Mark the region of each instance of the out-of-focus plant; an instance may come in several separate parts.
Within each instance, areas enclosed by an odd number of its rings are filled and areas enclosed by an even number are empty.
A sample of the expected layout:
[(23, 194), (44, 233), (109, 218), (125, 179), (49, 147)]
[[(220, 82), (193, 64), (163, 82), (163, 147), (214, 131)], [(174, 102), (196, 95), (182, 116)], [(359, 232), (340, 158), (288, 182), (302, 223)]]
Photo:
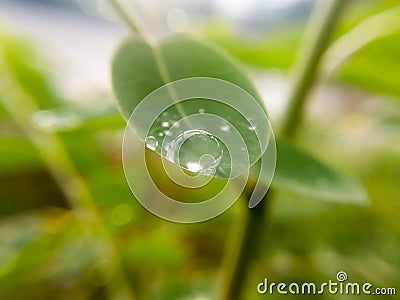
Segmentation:
[[(153, 231), (154, 223), (147, 223), (140, 210), (119, 202), (119, 198), (132, 199), (123, 182), (122, 172), (115, 172), (120, 166), (101, 169), (100, 165), (113, 164), (113, 152), (106, 159), (93, 144), (100, 143), (109, 151), (110, 137), (107, 133), (89, 139), (86, 131), (121, 129), (123, 123), (112, 111), (63, 113), (70, 110), (57, 95), (41, 67), (40, 58), (26, 46), (25, 41), (0, 33), (0, 116), (7, 131), (17, 132), (16, 137), (2, 136), (0, 151), (1, 174), (24, 167), (45, 167), (55, 180), (61, 194), (47, 197), (66, 200), (61, 205), (71, 208), (71, 213), (60, 209), (0, 220), (0, 266), (1, 296), (39, 299), (47, 296), (60, 297), (58, 286), (68, 291), (67, 296), (77, 298), (133, 298), (131, 287), (140, 297), (162, 297), (152, 290), (143, 274), (149, 275), (147, 267), (158, 270), (157, 278), (171, 278), (169, 273), (159, 271), (160, 265), (166, 269), (181, 266), (187, 257), (187, 246), (182, 249), (180, 242), (199, 243), (191, 235), (218, 243), (224, 234), (220, 232), (222, 222), (218, 224), (212, 234), (199, 234), (194, 227), (188, 227), (179, 242), (162, 224)], [(360, 14), (334, 31), (345, 0), (321, 1), (314, 14), (301, 52), (296, 57), (292, 40), (299, 39), (299, 31), (289, 32), (282, 44), (284, 49), (270, 47), (271, 41), (257, 45), (229, 40), (210, 34), (211, 37), (243, 61), (253, 65), (261, 66), (289, 68), (295, 56), (297, 64), (294, 74), (295, 82), (288, 111), (278, 135), (278, 159), (276, 173), (270, 193), (261, 204), (250, 211), (244, 204), (252, 191), (252, 179), (241, 198), (240, 211), (233, 222), (232, 241), (226, 245), (226, 251), (216, 291), (218, 299), (237, 299), (242, 297), (250, 262), (256, 257), (272, 200), (281, 193), (304, 199), (349, 203), (366, 203), (366, 193), (359, 183), (324, 164), (291, 141), (299, 130), (309, 92), (320, 76), (338, 77), (348, 82), (390, 95), (399, 95), (398, 64), (399, 60), (397, 19), (398, 9), (391, 1), (375, 2), (370, 12)], [(209, 44), (186, 36), (171, 36), (162, 41), (156, 41), (141, 22), (115, 0), (112, 4), (134, 33), (119, 49), (114, 62), (113, 80), (119, 105), (125, 109), (124, 117), (128, 118), (135, 105), (153, 90), (177, 79), (198, 76), (214, 77), (234, 82), (257, 99), (262, 99), (246, 75), (228, 54)], [(389, 171), (369, 172), (372, 193), (394, 198), (396, 172), (388, 167)], [(348, 248), (358, 246), (351, 234), (343, 236), (339, 242), (333, 233), (320, 232), (337, 252), (326, 259), (332, 261), (343, 259)], [(349, 218), (367, 231), (371, 229), (370, 215), (355, 216), (346, 209), (338, 209), (339, 223), (336, 215), (326, 219), (314, 217), (315, 224), (331, 222), (340, 228), (341, 218)], [(192, 294), (186, 284), (170, 281), (162, 290), (164, 299), (173, 299)], [(123, 225), (134, 219), (143, 232), (118, 230), (107, 222)], [(395, 246), (377, 243), (372, 246), (386, 252), (396, 266)], [(291, 236), (299, 254), (307, 248), (302, 243), (303, 231), (299, 230), (299, 236)], [(36, 276), (37, 292), (31, 285), (25, 290), (16, 291), (15, 285), (31, 280)], [(387, 264), (376, 258), (370, 262), (378, 270), (388, 270)], [(391, 183), (381, 194), (372, 188), (380, 187), (383, 178)], [(382, 205), (376, 209), (387, 214), (394, 214), (396, 209)], [(102, 214), (105, 205), (114, 206), (110, 214), (112, 221)], [(88, 279), (82, 276), (86, 271), (95, 287), (88, 288), (83, 282)], [(361, 243), (372, 238), (364, 231), (360, 238)], [(371, 259), (372, 250), (359, 259), (363, 262)], [(36, 184), (40, 186), (51, 179), (41, 177)], [(2, 198), (13, 197), (11, 192), (3, 190)], [(154, 162), (157, 171), (163, 176), (163, 169)], [(390, 159), (382, 158), (384, 165), (391, 165)], [(199, 247), (203, 251), (219, 251), (218, 246), (212, 250)], [(329, 46), (332, 35), (339, 38)], [(157, 155), (149, 153), (153, 160), (159, 160)], [(280, 236), (273, 227), (270, 234)], [(201, 261), (203, 252), (195, 258)], [(306, 216), (305, 208), (299, 208)], [(9, 124), (18, 124), (17, 129)], [(179, 275), (186, 278), (187, 272)], [(293, 206), (286, 209), (293, 212)]]

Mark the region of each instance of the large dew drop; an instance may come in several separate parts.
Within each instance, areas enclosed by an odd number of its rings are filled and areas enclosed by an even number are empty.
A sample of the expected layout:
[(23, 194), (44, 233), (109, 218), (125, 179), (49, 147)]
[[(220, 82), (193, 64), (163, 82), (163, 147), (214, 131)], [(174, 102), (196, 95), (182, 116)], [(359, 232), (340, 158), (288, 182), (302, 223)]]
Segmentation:
[(216, 138), (211, 134), (203, 130), (189, 130), (182, 133), (171, 142), (165, 145), (164, 152), (165, 157), (170, 161), (196, 174), (213, 176), (221, 160), (223, 152), (222, 148), (217, 138)]

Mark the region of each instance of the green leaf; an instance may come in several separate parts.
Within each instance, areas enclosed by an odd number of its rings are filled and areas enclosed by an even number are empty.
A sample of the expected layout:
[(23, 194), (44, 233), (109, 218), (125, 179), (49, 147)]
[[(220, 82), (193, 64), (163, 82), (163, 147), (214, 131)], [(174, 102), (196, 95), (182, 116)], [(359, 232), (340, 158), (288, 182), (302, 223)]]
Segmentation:
[[(128, 119), (135, 107), (149, 94), (153, 91), (169, 82), (190, 77), (210, 77), (222, 79), (233, 83), (248, 91), (262, 106), (262, 100), (251, 82), (244, 73), (226, 53), (223, 53), (210, 45), (195, 40), (185, 36), (175, 36), (168, 39), (161, 44), (158, 49), (154, 49), (141, 39), (135, 38), (131, 38), (124, 42), (116, 54), (113, 62), (112, 71), (112, 77), (114, 90), (119, 106), (124, 117)], [(161, 53), (165, 66), (160, 66), (159, 58), (157, 52)], [(165, 77), (164, 68), (168, 73), (168, 78)]]
[(20, 86), (24, 91), (26, 93), (37, 101), (37, 105), (42, 109), (54, 108), (63, 105), (63, 101), (56, 92), (51, 79), (51, 73), (49, 69), (46, 65), (46, 62), (37, 49), (26, 43), (26, 39), (19, 39), (1, 31), (0, 34), (0, 42), (1, 48), (0, 54), (7, 64), (10, 69), (14, 74), (15, 78)]
[[(118, 51), (113, 63), (113, 78), (114, 90), (123, 116), (128, 119), (133, 109), (150, 93), (167, 82), (189, 77), (211, 77), (223, 79), (234, 83), (248, 91), (261, 104), (260, 98), (253, 86), (244, 73), (224, 54), (209, 46), (185, 37), (174, 37), (165, 41), (160, 47), (165, 64), (160, 68), (168, 71), (169, 79), (161, 72), (154, 49), (141, 40), (133, 39), (126, 41)], [(367, 199), (363, 188), (355, 181), (333, 170), (316, 160), (308, 154), (288, 143), (281, 141), (278, 146), (278, 162), (273, 184), (277, 189), (287, 191), (304, 196), (342, 202), (364, 203)], [(195, 113), (201, 108), (229, 119), (236, 125), (242, 126), (242, 120), (236, 121), (230, 116), (231, 112), (224, 107), (213, 106), (213, 102), (203, 99), (195, 99), (195, 101), (188, 102), (184, 109), (188, 114)], [(257, 179), (259, 171), (259, 162), (251, 168), (251, 176)], [(252, 142), (251, 138), (246, 141), (246, 145)]]
[(325, 56), (325, 65), (323, 66), (328, 74), (333, 72), (344, 63), (353, 55), (374, 41), (396, 33), (400, 32), (400, 24), (398, 20), (400, 17), (400, 6), (398, 6), (368, 18), (361, 22), (350, 31), (338, 39), (328, 50)]
[(316, 159), (303, 150), (286, 141), (279, 140), (277, 144), (277, 149), (278, 153), (276, 170), (272, 185), (276, 189), (295, 194), (304, 197), (336, 202), (360, 204), (366, 204), (368, 201), (368, 197), (364, 188), (359, 182), (335, 170)]
[(359, 51), (349, 59), (348, 63), (343, 66), (338, 75), (347, 82), (360, 86), (370, 91), (383, 94), (390, 95), (400, 98), (400, 77), (398, 76), (400, 65), (400, 30), (398, 33), (376, 40)]
[(278, 68), (286, 70), (290, 68), (294, 63), (296, 52), (300, 43), (304, 29), (304, 25), (294, 24), (288, 24), (284, 28), (271, 32), (258, 38), (252, 38), (244, 37), (240, 34), (234, 32), (230, 29), (220, 28), (214, 24), (210, 28), (206, 30), (205, 35), (212, 41), (233, 55), (235, 58), (244, 63), (257, 68)]
[[(126, 41), (118, 51), (113, 62), (113, 86), (122, 115), (128, 119), (133, 111), (146, 96), (167, 83), (187, 78), (202, 77), (221, 79), (237, 85), (256, 100), (260, 111), (266, 116), (266, 112), (261, 99), (251, 82), (240, 68), (225, 54), (209, 45), (184, 36), (175, 36), (166, 40), (156, 48), (151, 47), (141, 39), (132, 38)], [(238, 111), (223, 103), (207, 99), (193, 98), (176, 104), (164, 111), (165, 118), (160, 117), (154, 122), (149, 134), (145, 133), (144, 138), (151, 136), (155, 145), (162, 145), (165, 123), (170, 125), (176, 121), (191, 115), (197, 114), (202, 111), (212, 115), (216, 115), (229, 122), (233, 127), (237, 129), (243, 138), (248, 150), (250, 165), (258, 160), (264, 150), (260, 148), (256, 133), (250, 129), (252, 125), (250, 121), (242, 115), (242, 111)], [(179, 161), (180, 165), (190, 171), (189, 163), (192, 157), (202, 157), (212, 146), (216, 152), (221, 153), (221, 160), (214, 176), (228, 178), (231, 166), (231, 158), (224, 142), (220, 143), (221, 150), (206, 136), (199, 135), (194, 141), (195, 145), (185, 143), (181, 145), (180, 152), (184, 154)], [(160, 146), (155, 151), (165, 156)], [(265, 130), (262, 134), (268, 139), (269, 131)], [(196, 126), (188, 126), (189, 129), (197, 130)], [(144, 119), (152, 117), (150, 112)], [(230, 93), (231, 98), (237, 97)], [(174, 98), (173, 91), (170, 98)], [(239, 153), (241, 148), (237, 148)]]

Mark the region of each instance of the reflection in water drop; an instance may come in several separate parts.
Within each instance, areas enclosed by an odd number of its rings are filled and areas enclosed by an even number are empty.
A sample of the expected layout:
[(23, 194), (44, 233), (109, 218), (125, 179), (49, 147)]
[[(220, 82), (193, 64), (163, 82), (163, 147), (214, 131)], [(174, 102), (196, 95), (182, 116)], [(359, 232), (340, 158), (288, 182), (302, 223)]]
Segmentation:
[(187, 166), (188, 170), (194, 173), (198, 173), (202, 168), (201, 168), (200, 164), (192, 162), (188, 162), (190, 163), (187, 163)]
[(230, 130), (232, 128), (228, 125), (224, 125), (220, 127), (221, 131), (222, 131), (226, 132)]
[(169, 127), (169, 122), (162, 122), (162, 127), (166, 128)]
[(218, 140), (211, 134), (203, 130), (189, 130), (182, 133), (172, 141), (164, 146), (165, 156), (168, 160), (181, 166), (194, 173), (210, 176), (214, 174), (221, 160), (223, 152), (222, 148)]
[(158, 145), (158, 142), (155, 137), (151, 136), (150, 136), (146, 138), (145, 143), (146, 147), (151, 150), (155, 151)]
[(201, 114), (205, 113), (205, 109), (200, 109), (197, 111)]

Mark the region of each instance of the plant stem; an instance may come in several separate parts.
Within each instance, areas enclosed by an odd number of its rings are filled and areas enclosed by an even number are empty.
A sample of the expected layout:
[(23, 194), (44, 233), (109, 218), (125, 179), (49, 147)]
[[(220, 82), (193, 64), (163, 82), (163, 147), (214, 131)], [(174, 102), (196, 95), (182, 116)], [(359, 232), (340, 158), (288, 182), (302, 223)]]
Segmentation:
[(121, 0), (108, 0), (108, 1), (117, 14), (122, 18), (124, 22), (130, 29), (130, 30), (136, 34), (144, 40), (150, 45), (156, 44), (156, 40), (154, 36), (148, 31), (144, 23), (132, 11), (127, 9), (121, 2)]
[(294, 77), (294, 82), (291, 94), (289, 98), (289, 104), (283, 120), (282, 131), (282, 135), (288, 138), (292, 138), (296, 135), (302, 120), (303, 115), (308, 94), (316, 80), (320, 61), (322, 56), (326, 49), (337, 24), (338, 18), (346, 2), (345, 0), (320, 0), (312, 15), (305, 38), (303, 42), (303, 46), (299, 52), (298, 59), (293, 71)]
[[(320, 59), (326, 48), (333, 32), (340, 13), (346, 0), (320, 0), (315, 10), (308, 26), (308, 34), (303, 42), (303, 51), (299, 54), (298, 62), (295, 68), (295, 80), (287, 111), (284, 119), (283, 126), (282, 135), (286, 137), (294, 137), (299, 126), (308, 94), (316, 78)], [(260, 240), (269, 205), (272, 200), (272, 191), (270, 189), (268, 193), (260, 204), (252, 209), (246, 209), (243, 218), (244, 221), (239, 230), (235, 232), (236, 238), (228, 247), (226, 263), (225, 276), (223, 279), (221, 297), (216, 298), (219, 300), (234, 300), (241, 299), (242, 291), (245, 283), (248, 266), (254, 255)], [(244, 196), (248, 199), (252, 193), (247, 191)]]
[[(232, 241), (229, 245), (235, 245), (235, 247), (228, 247), (227, 250), (226, 259), (224, 263), (225, 267), (223, 276), (224, 276), (220, 293), (216, 299), (231, 300), (235, 300), (240, 299), (243, 292), (244, 283), (248, 266), (251, 261), (256, 254), (260, 240), (261, 234), (264, 227), (267, 212), (271, 197), (271, 189), (263, 200), (254, 209), (248, 209), (247, 202), (243, 201), (244, 210), (244, 214), (240, 216), (240, 222), (235, 225), (237, 229), (233, 231), (234, 235)], [(243, 198), (248, 199), (252, 193), (245, 193)]]

